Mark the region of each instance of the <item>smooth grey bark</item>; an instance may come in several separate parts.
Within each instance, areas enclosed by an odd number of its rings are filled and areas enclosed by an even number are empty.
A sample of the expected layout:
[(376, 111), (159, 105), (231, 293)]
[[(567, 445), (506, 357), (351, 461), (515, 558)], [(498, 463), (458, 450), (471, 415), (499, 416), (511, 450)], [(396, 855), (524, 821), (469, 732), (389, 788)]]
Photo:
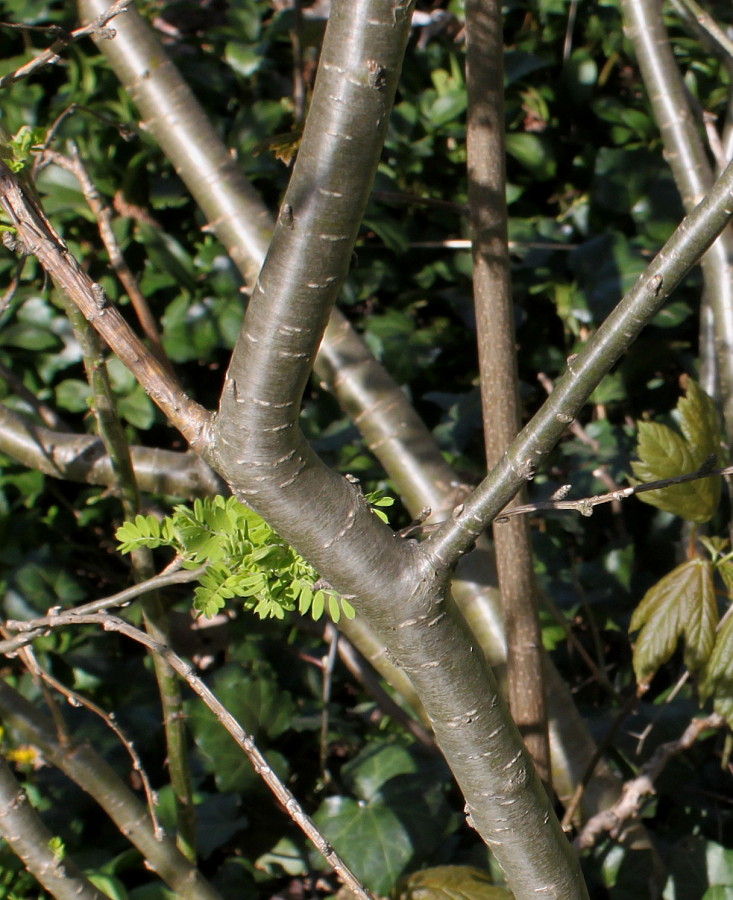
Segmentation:
[[(661, 0), (622, 0), (622, 8), (628, 36), (632, 42), (653, 111), (664, 143), (665, 153), (686, 212), (691, 212), (713, 185), (715, 175), (700, 134), (700, 124), (693, 113), (689, 96), (673, 53), (663, 20)], [(704, 282), (700, 351), (704, 385), (711, 394), (720, 396), (728, 442), (733, 441), (733, 231), (726, 229), (703, 257), (701, 264)]]
[(4, 758), (0, 756), (0, 836), (20, 859), (42, 887), (59, 900), (105, 900), (105, 896), (91, 884), (71, 859), (62, 859), (55, 854), (50, 846), (53, 836), (44, 825), (17, 781)]
[(147, 864), (182, 900), (221, 900), (220, 896), (183, 855), (169, 836), (155, 834), (148, 811), (107, 762), (92, 749), (84, 744), (60, 744), (53, 723), (10, 686), (0, 680), (0, 718), (26, 741), (40, 748), (46, 760), (61, 770), (83, 790), (87, 792), (111, 818), (119, 829), (141, 853)]
[[(0, 403), (0, 452), (4, 453), (26, 466), (57, 478), (91, 484), (113, 486), (114, 480), (111, 461), (100, 438), (92, 435), (61, 432), (40, 425)], [(131, 450), (132, 462), (139, 487), (142, 491), (190, 498), (208, 496), (228, 491), (226, 484), (196, 453), (132, 446)]]
[[(430, 506), (435, 520), (443, 519), (470, 491), (443, 459), (436, 442), (393, 379), (374, 358), (346, 319), (334, 308), (314, 366), (315, 373), (353, 419), (369, 448), (383, 465), (412, 514)], [(199, 204), (206, 204), (207, 184), (227, 180), (226, 203), (204, 206), (215, 232), (246, 277), (255, 263), (259, 268), (265, 252), (264, 234), (273, 227), (263, 206), (253, 214), (250, 189), (239, 170), (231, 167), (229, 152), (210, 129), (192, 129), (204, 114), (200, 113), (177, 122), (178, 139), (165, 141), (165, 149)], [(148, 25), (132, 9), (116, 20), (117, 38), (98, 42), (122, 82), (133, 90), (147, 131), (158, 139), (174, 113), (195, 101), (174, 66), (167, 61)], [(500, 664), (506, 659), (503, 618), (496, 587), (496, 575), (491, 554), (485, 551), (462, 559), (452, 581), (453, 593), (491, 665)], [(592, 741), (563, 681), (555, 674), (549, 702), (554, 761), (553, 783), (561, 798), (572, 795), (579, 773), (585, 772), (593, 750), (575, 759), (573, 753), (592, 746)], [(390, 683), (420, 711), (403, 673), (392, 663), (367, 623), (342, 621), (342, 630)], [(585, 795), (583, 807), (589, 815), (616, 799), (612, 775), (602, 763), (596, 771), (602, 781)], [(80, 11), (89, 17), (104, 10), (104, 0), (80, 0)], [(193, 153), (202, 168), (193, 172), (186, 164), (190, 147), (202, 140), (206, 147)], [(168, 98), (165, 120), (160, 119), (160, 97)], [(237, 245), (237, 235), (250, 232), (245, 246)], [(247, 252), (257, 254), (245, 267)]]
[[(326, 118), (311, 117), (266, 265), (251, 302), (213, 431), (210, 458), (238, 491), (309, 558), (338, 589), (349, 596), (374, 625), (413, 680), (433, 722), (438, 740), (467, 797), (471, 820), (502, 861), (516, 896), (584, 896), (576, 867), (483, 659), (471, 652), (471, 638), (445, 591), (449, 567), (540, 461), (593, 388), (729, 216), (730, 176), (703, 213), (711, 220), (703, 236), (698, 217), (683, 227), (678, 238), (625, 302), (605, 333), (571, 364), (572, 370), (540, 413), (509, 450), (506, 460), (446, 526), (420, 547), (401, 541), (371, 515), (353, 487), (325, 468), (307, 446), (297, 427), (297, 412), (315, 350), (350, 254), (349, 238), (353, 236), (379, 150), (379, 134), (364, 131), (364, 114), (385, 123), (385, 93), (394, 86), (394, 47), (385, 37), (398, 35), (408, 8), (383, 2), (337, 7), (330, 23), (314, 105)], [(365, 35), (357, 29), (367, 20), (385, 43), (360, 44)], [(375, 582), (377, 572), (389, 586), (389, 598)]]
[(227, 375), (212, 435), (211, 461), (240, 497), (276, 526), (371, 623), (415, 684), (441, 748), (466, 797), (469, 820), (494, 851), (517, 898), (544, 896), (571, 898), (587, 896), (577, 864), (484, 658), (472, 652), (470, 633), (447, 592), (448, 569), (458, 556), (439, 565), (415, 544), (401, 540), (371, 513), (355, 486), (324, 466), (308, 445), (298, 425), (300, 405), (315, 353), (349, 264), (351, 252), (377, 165), (409, 26), (409, 5), (381, 0), (334, 5), (326, 32), (312, 103), (294, 171)]
[(570, 358), (566, 372), (556, 383), (554, 391), (508, 449), (501, 462), (478, 487), (455, 516), (425, 541), (439, 559), (449, 558), (456, 552), (470, 547), (486, 521), (496, 517), (522, 484), (533, 477), (538, 467), (563, 434), (566, 427), (576, 416), (600, 380), (631, 345), (652, 316), (656, 314), (682, 279), (709, 248), (733, 216), (733, 162), (725, 170), (705, 198), (683, 221), (631, 289), (587, 342), (582, 351)]

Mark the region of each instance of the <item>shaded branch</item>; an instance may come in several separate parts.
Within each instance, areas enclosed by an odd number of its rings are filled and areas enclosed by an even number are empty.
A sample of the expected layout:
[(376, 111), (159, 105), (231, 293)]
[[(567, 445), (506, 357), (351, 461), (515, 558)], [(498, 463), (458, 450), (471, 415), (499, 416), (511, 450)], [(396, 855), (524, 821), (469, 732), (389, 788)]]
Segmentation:
[[(177, 569), (173, 571), (168, 570), (144, 582), (141, 582), (113, 595), (93, 601), (65, 611), (66, 616), (85, 615), (128, 606), (133, 600), (146, 594), (170, 586), (198, 580), (205, 570), (205, 565), (194, 569)], [(20, 633), (16, 636), (0, 642), (0, 654), (11, 655), (24, 646), (46, 633), (55, 620), (55, 613), (51, 612), (47, 615), (20, 622), (12, 622), (12, 630)]]
[[(714, 174), (703, 145), (696, 119), (691, 108), (690, 98), (674, 56), (663, 20), (661, 0), (623, 0), (622, 7), (629, 37), (632, 41), (652, 107), (664, 143), (665, 157), (669, 164), (686, 213), (690, 214), (713, 185)], [(712, 395), (720, 397), (728, 443), (733, 442), (733, 235), (728, 228), (709, 249), (701, 261), (704, 285), (700, 348), (702, 367), (701, 385)]]
[(508, 449), (501, 461), (464, 504), (455, 509), (453, 518), (420, 545), (437, 560), (446, 560), (469, 548), (486, 525), (496, 517), (525, 482), (532, 479), (538, 467), (560, 438), (568, 424), (576, 417), (596, 386), (633, 342), (646, 324), (658, 311), (686, 274), (714, 241), (733, 215), (733, 164), (729, 164), (710, 192), (694, 211), (685, 218), (644, 273), (593, 335), (579, 353), (569, 358), (567, 371), (558, 381), (552, 394)]
[[(354, 895), (361, 900), (374, 900), (322, 835), (311, 818), (306, 814), (294, 796), (278, 777), (257, 747), (253, 737), (248, 734), (195, 673), (193, 667), (167, 646), (153, 639), (149, 635), (120, 619), (107, 614), (75, 615), (60, 612), (49, 617), (49, 627), (61, 627), (69, 625), (90, 624), (99, 626), (104, 630), (122, 634), (147, 648), (152, 653), (160, 655), (171, 668), (184, 680), (206, 705), (248, 758), (259, 775), (290, 817), (329, 864)], [(6, 627), (13, 628), (24, 623), (8, 622)]]
[[(114, 483), (111, 461), (100, 438), (96, 436), (56, 431), (37, 424), (0, 403), (0, 450), (23, 465), (60, 479), (84, 483), (110, 486)], [(135, 473), (140, 489), (149, 493), (170, 495), (189, 498), (229, 493), (227, 485), (198, 455), (155, 448), (132, 446), (130, 450)]]
[(91, 280), (71, 254), (63, 240), (48, 221), (31, 193), (25, 189), (20, 180), (5, 164), (0, 162), (0, 203), (18, 236), (12, 248), (24, 255), (34, 255), (58, 286), (77, 306), (99, 334), (114, 351), (173, 424), (195, 449), (205, 440), (210, 417), (206, 411), (183, 393), (166, 368), (149, 353), (115, 307), (111, 305), (100, 286)]
[[(501, 3), (469, 0), (466, 4), (466, 73), (468, 98), (467, 143), (468, 193), (473, 243), (473, 288), (477, 333), (485, 450), (487, 472), (492, 469), (516, 435), (521, 423), (505, 194), (504, 87), (502, 15)], [(542, 641), (528, 520), (521, 520), (494, 532), (496, 563), (504, 613), (507, 648), (507, 672), (510, 709), (544, 783), (550, 783), (551, 771), (542, 661)]]
[(177, 849), (173, 840), (165, 834), (156, 834), (144, 806), (106, 761), (90, 747), (82, 743), (60, 744), (52, 722), (5, 682), (0, 680), (0, 718), (27, 742), (40, 748), (45, 759), (61, 771), (94, 799), (131, 843), (140, 852), (150, 868), (183, 900), (221, 900), (220, 896), (213, 888)]
[(0, 836), (20, 859), (36, 880), (58, 900), (106, 900), (106, 896), (94, 887), (84, 876), (74, 862), (53, 851), (53, 836), (44, 825), (12, 773), (5, 759), (0, 756)]
[[(88, 36), (95, 35), (101, 38), (113, 38), (115, 33), (113, 29), (109, 29), (105, 27), (109, 21), (124, 12), (133, 0), (116, 0), (105, 11), (100, 14), (90, 23), (67, 34), (57, 27), (50, 27), (57, 32), (61, 32), (50, 48), (41, 53), (33, 59), (16, 70), (0, 78), (0, 89), (29, 76), (44, 66), (57, 62), (60, 53), (72, 44)], [(7, 23), (0, 23), (0, 27), (13, 27)]]
[(576, 839), (576, 844), (580, 850), (592, 847), (606, 831), (613, 837), (617, 836), (628, 820), (639, 817), (645, 798), (655, 793), (654, 783), (672, 757), (690, 748), (706, 730), (722, 728), (726, 723), (722, 716), (714, 713), (704, 718), (694, 719), (677, 740), (665, 743), (658, 747), (648, 762), (641, 767), (637, 776), (624, 784), (622, 796), (612, 808), (598, 814), (588, 821)]

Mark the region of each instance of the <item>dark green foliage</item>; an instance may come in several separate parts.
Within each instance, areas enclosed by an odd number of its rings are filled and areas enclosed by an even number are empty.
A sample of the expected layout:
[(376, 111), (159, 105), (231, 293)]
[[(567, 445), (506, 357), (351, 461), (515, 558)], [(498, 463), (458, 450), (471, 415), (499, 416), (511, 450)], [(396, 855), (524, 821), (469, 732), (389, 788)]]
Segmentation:
[[(556, 379), (680, 220), (681, 208), (621, 25), (617, 2), (580, 3), (571, 29), (566, 0), (513, 0), (505, 5), (505, 67), (509, 222), (522, 401), (527, 418), (545, 398), (536, 373)], [(630, 499), (619, 513), (603, 507), (589, 520), (566, 514), (546, 517), (533, 529), (538, 577), (556, 613), (543, 612), (544, 641), (602, 738), (636, 675), (659, 704), (686, 664), (697, 681), (669, 707), (646, 705), (608, 751), (624, 776), (645, 760), (657, 741), (676, 738), (704, 699), (733, 723), (733, 617), (726, 616), (733, 569), (721, 537), (699, 542), (704, 556), (676, 559), (683, 519), (725, 533), (718, 478)], [(440, 763), (425, 760), (352, 678), (336, 664), (328, 698), (322, 699), (324, 644), (292, 615), (283, 622), (238, 615), (222, 624), (220, 641), (190, 626), (191, 594), (184, 588), (165, 595), (181, 625), (180, 652), (212, 667), (203, 674), (216, 694), (261, 744), (270, 764), (285, 778), (340, 852), (372, 888), (386, 894), (405, 876), (426, 865), (488, 864)], [(484, 468), (468, 249), (442, 243), (467, 238), (463, 50), (456, 25), (421, 43), (412, 38), (378, 176), (340, 305), (414, 403), (462, 480), (478, 479)], [(114, 208), (114, 234), (160, 325), (163, 345), (188, 391), (213, 408), (247, 300), (242, 282), (94, 46), (86, 41), (65, 51), (58, 65), (0, 90), (3, 126), (14, 135), (13, 167), (28, 170), (51, 125), (73, 102), (79, 106), (60, 122), (51, 146), (63, 153), (73, 138), (104, 201)], [(264, 523), (235, 501), (206, 500), (187, 510), (173, 497), (150, 498), (158, 509), (126, 525), (107, 489), (61, 483), (3, 457), (0, 475), (0, 572), (4, 617), (29, 618), (128, 586), (129, 572), (114, 551), (114, 532), (126, 546), (170, 547), (190, 565), (209, 565), (192, 603), (208, 616), (236, 597), (263, 618), (297, 611), (336, 618), (350, 607), (316, 584), (318, 575)], [(532, 499), (547, 499), (561, 484), (572, 483), (574, 497), (598, 493), (633, 476), (644, 481), (695, 470), (721, 453), (716, 413), (695, 383), (700, 283), (695, 273), (596, 392), (579, 422), (584, 431), (568, 433), (530, 487)], [(274, 147), (298, 148), (292, 95), (292, 13), (260, 0), (224, 4), (150, 3), (140, 7), (165, 33), (168, 50), (268, 205), (276, 209), (290, 173)], [(227, 897), (266, 898), (320, 866), (213, 716), (193, 699), (188, 706), (202, 867)], [(733, 894), (730, 776), (720, 771), (722, 737), (697, 746), (677, 778), (663, 783), (646, 820), (669, 872), (665, 897), (714, 900)], [(78, 343), (35, 262), (0, 250), (0, 294), (17, 274), (18, 286), (0, 309), (0, 364), (61, 418), (60, 431), (93, 428)], [(55, 675), (115, 713), (134, 739), (159, 794), (161, 819), (174, 828), (155, 688), (139, 653), (118, 639), (78, 629), (52, 633), (34, 645), (39, 658)], [(66, 781), (17, 763), (18, 777), (69, 849), (123, 898), (157, 900), (170, 895), (96, 816), (100, 815)], [(49, 165), (35, 179), (45, 210), (74, 252), (134, 325), (132, 306), (114, 277), (78, 183), (63, 169)], [(360, 475), (366, 491), (390, 488), (357, 432), (319, 385), (308, 391), (301, 424), (318, 452), (341, 471)], [(730, 75), (668, 13), (687, 87), (703, 109), (719, 116), (725, 105)], [(120, 365), (110, 361), (113, 388), (130, 442), (181, 449), (150, 400)], [(633, 853), (606, 843), (585, 861), (596, 898), (641, 898), (648, 873)], [(44, 0), (5, 0), (3, 20), (75, 27), (72, 4)], [(0, 30), (0, 75), (11, 72), (52, 40), (47, 33)], [(110, 732), (75, 710), (63, 710), (73, 735), (88, 735), (126, 779), (130, 766)], [(44, 896), (4, 847), (0, 851), (0, 899)], [(497, 888), (469, 867), (449, 875), (451, 897), (498, 899)], [(0, 378), (0, 400), (40, 424), (46, 412)], [(306, 19), (302, 38), (307, 87), (323, 24)], [(39, 691), (15, 660), (6, 660), (3, 676), (39, 704)], [(402, 897), (444, 897), (425, 872), (406, 883)], [(652, 739), (639, 754), (628, 736), (652, 722)], [(578, 643), (607, 678), (614, 697), (576, 653)], [(5, 730), (2, 753), (18, 761), (19, 740)], [(686, 398), (678, 402), (680, 375), (689, 375)], [(460, 17), (461, 3), (439, 4)], [(637, 632), (633, 662), (627, 632)], [(318, 738), (326, 712), (325, 745)], [(730, 25), (729, 10), (714, 10)]]

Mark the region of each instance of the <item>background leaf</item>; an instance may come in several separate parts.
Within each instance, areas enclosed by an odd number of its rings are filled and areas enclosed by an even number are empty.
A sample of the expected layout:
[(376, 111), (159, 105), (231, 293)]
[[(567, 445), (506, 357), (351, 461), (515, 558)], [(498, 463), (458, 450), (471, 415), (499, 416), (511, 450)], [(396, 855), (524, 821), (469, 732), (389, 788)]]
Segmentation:
[[(713, 402), (692, 379), (687, 379), (687, 396), (680, 399), (677, 408), (683, 437), (668, 427), (659, 423), (639, 422), (638, 427), (637, 460), (631, 463), (633, 474), (644, 483), (697, 471), (712, 458), (712, 468), (718, 464), (720, 457), (720, 431), (717, 414)], [(720, 499), (721, 477), (715, 476), (638, 494), (638, 498), (644, 502), (695, 523), (704, 523), (710, 520), (716, 511)]]
[(640, 685), (648, 683), (661, 665), (669, 659), (674, 652), (680, 637), (685, 637), (685, 663), (693, 673), (700, 669), (707, 659), (713, 647), (718, 616), (713, 583), (713, 566), (709, 561), (696, 558), (679, 566), (649, 589), (633, 614), (629, 628), (630, 632), (640, 630), (634, 646), (633, 666)]

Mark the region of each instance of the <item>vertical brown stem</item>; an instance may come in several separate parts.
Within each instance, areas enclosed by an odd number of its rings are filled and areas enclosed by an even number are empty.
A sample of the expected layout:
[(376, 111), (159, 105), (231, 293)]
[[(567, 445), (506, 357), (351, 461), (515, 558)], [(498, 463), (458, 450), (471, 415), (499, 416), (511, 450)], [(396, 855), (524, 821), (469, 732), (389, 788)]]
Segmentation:
[[(503, 75), (503, 48), (500, 4), (494, 0), (469, 0), (466, 5), (468, 116), (467, 139), (469, 199), (473, 244), (473, 279), (478, 338), (482, 402), (487, 464), (489, 471), (498, 461), (519, 430), (520, 420), (505, 197)], [(528, 522), (525, 517), (516, 517), (494, 528), (497, 569), (505, 616), (508, 653), (508, 676), (510, 709), (544, 782), (550, 779), (549, 745), (542, 673), (541, 642)]]

